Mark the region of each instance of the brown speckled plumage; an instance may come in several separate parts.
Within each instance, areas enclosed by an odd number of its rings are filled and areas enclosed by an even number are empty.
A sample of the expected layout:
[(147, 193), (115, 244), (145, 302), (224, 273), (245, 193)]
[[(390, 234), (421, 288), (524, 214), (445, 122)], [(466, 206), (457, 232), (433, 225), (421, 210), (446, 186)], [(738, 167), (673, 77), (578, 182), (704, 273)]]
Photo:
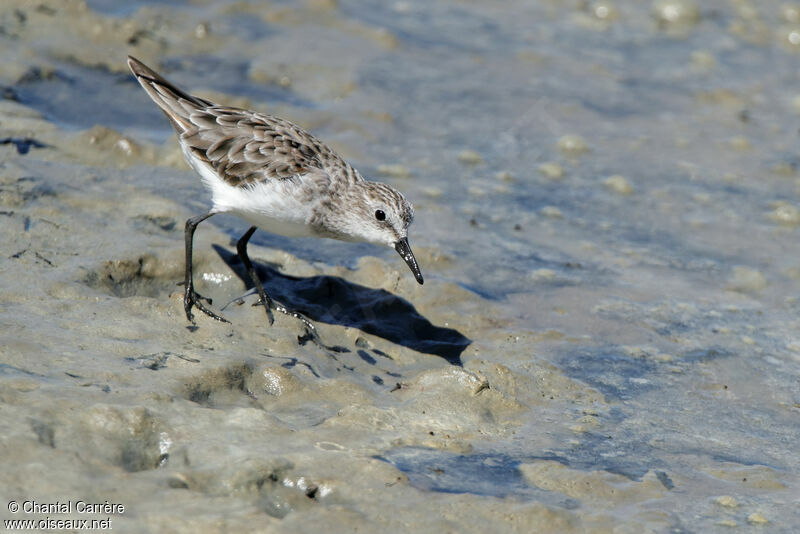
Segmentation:
[(142, 86), (169, 118), (184, 145), (199, 159), (208, 163), (228, 184), (239, 187), (270, 179), (284, 179), (307, 173), (312, 169), (322, 171), (335, 180), (359, 181), (363, 179), (355, 169), (316, 137), (290, 122), (270, 115), (237, 108), (222, 106), (186, 93), (139, 62), (143, 68), (139, 78), (151, 82)]
[(290, 122), (270, 115), (242, 109), (218, 105), (185, 92), (136, 59), (129, 56), (128, 64), (140, 84), (171, 122), (177, 133), (187, 163), (198, 172), (212, 195), (213, 207), (207, 214), (189, 219), (186, 226), (186, 289), (184, 302), (187, 318), (192, 319), (191, 308), (196, 307), (217, 320), (225, 320), (204, 307), (192, 284), (191, 257), (193, 234), (198, 223), (217, 213), (228, 212), (239, 216), (253, 224), (237, 245), (240, 257), (246, 266), (271, 319), (270, 307), (286, 311), (272, 303), (255, 275), (246, 252), (246, 243), (257, 227), (288, 236), (317, 236), (349, 241), (363, 241), (394, 247), (409, 266), (420, 285), (423, 279), (407, 241), (407, 230), (413, 219), (413, 208), (400, 192), (388, 185), (364, 180), (356, 170), (316, 137)]
[(199, 159), (208, 162), (228, 184), (239, 187), (271, 179), (284, 179), (307, 173), (313, 169), (325, 172), (329, 176), (350, 179), (360, 178), (350, 165), (312, 135), (289, 122), (272, 116), (234, 108), (213, 106), (195, 110), (187, 116), (189, 128), (181, 134), (181, 139)]

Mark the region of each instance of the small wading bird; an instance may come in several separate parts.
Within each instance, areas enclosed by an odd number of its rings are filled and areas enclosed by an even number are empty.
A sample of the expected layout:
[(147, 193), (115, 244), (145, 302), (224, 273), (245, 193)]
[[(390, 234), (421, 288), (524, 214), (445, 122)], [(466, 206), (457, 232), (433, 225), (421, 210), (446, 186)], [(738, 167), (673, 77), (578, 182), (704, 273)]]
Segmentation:
[(192, 272), (192, 247), (194, 231), (199, 223), (217, 213), (231, 213), (253, 224), (237, 242), (237, 252), (258, 292), (270, 324), (274, 321), (271, 308), (299, 319), (314, 333), (316, 329), (305, 317), (273, 301), (266, 293), (247, 254), (247, 243), (257, 228), (287, 236), (325, 237), (346, 241), (361, 241), (393, 247), (409, 266), (420, 285), (424, 280), (407, 239), (407, 232), (413, 218), (413, 207), (396, 189), (381, 183), (366, 181), (354, 168), (318, 139), (292, 123), (267, 114), (219, 105), (185, 92), (130, 55), (127, 63), (142, 87), (164, 113), (176, 131), (186, 161), (201, 177), (212, 198), (212, 208), (207, 213), (187, 219), (185, 227), (185, 280), (184, 307), (188, 321), (195, 325), (192, 307), (219, 321), (229, 322), (205, 306), (202, 301), (212, 302), (194, 291)]

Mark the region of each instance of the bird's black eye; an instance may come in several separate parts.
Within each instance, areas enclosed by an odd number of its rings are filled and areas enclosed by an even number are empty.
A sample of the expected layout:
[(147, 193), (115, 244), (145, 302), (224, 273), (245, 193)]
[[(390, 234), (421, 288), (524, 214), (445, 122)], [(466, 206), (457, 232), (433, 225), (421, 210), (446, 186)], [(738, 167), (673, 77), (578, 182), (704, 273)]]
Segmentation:
[(376, 210), (375, 215), (376, 219), (380, 221), (384, 221), (386, 217), (386, 216), (383, 210), (378, 209), (380, 210)]

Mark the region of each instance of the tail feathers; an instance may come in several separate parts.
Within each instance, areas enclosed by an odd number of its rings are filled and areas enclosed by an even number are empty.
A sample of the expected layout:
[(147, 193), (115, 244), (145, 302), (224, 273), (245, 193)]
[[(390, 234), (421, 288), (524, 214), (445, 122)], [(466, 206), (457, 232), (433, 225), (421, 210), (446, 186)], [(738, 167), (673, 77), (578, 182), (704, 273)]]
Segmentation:
[(193, 128), (189, 115), (197, 109), (215, 105), (212, 102), (190, 95), (173, 84), (132, 56), (128, 56), (128, 65), (131, 70), (143, 88), (169, 119), (179, 134)]

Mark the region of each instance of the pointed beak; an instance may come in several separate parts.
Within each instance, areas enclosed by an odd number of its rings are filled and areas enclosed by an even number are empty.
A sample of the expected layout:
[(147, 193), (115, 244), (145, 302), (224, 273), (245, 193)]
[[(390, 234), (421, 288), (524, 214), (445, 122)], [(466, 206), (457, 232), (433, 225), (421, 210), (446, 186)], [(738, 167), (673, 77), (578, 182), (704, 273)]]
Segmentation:
[(405, 261), (411, 270), (419, 284), (423, 285), (423, 277), (419, 267), (408, 242), (407, 238), (403, 238), (395, 244), (395, 249)]

